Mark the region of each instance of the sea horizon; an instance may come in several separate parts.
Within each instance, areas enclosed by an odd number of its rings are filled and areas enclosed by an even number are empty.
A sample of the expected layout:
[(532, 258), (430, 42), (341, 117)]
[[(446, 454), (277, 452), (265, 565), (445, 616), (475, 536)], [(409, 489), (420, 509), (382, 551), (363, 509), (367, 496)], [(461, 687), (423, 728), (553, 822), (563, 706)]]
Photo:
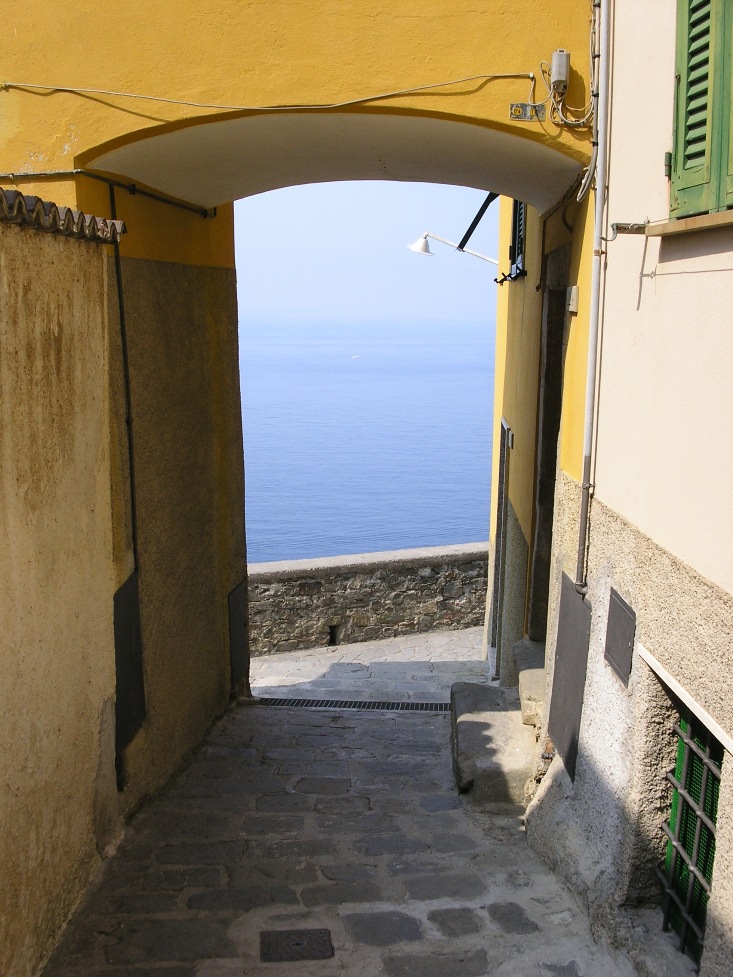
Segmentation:
[(254, 563), (336, 556), (484, 541), (488, 538), (493, 394), (493, 328), (491, 323), (352, 319), (263, 318), (243, 321), (240, 327), (240, 370), (242, 390), (248, 561)]

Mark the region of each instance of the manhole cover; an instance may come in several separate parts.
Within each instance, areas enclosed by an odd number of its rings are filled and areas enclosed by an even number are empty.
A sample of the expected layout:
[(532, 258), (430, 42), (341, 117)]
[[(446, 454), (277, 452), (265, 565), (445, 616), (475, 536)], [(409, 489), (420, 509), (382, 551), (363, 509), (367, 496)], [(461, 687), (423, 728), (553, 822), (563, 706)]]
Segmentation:
[(325, 929), (309, 929), (302, 930), (262, 931), (260, 935), (260, 953), (262, 962), (277, 962), (328, 959), (333, 957), (334, 953), (329, 930)]

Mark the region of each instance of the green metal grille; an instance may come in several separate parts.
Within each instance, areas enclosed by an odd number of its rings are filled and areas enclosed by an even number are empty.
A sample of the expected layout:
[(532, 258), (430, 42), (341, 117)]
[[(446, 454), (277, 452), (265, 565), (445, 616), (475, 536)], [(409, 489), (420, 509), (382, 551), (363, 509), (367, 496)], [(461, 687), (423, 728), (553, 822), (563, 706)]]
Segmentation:
[(723, 747), (695, 717), (688, 713), (681, 716), (674, 728), (678, 738), (676, 764), (666, 775), (673, 789), (669, 821), (662, 826), (667, 839), (664, 867), (659, 872), (666, 896), (664, 929), (672, 928), (680, 937), (680, 949), (699, 961), (703, 946), (707, 905), (711, 889), (715, 850), (715, 837)]

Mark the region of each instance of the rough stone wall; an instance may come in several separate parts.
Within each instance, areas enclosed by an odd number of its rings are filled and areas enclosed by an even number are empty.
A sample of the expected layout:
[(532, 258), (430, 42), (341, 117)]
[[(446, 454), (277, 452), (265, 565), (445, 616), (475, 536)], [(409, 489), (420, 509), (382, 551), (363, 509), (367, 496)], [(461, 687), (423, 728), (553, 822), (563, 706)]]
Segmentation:
[(435, 630), (478, 626), (484, 623), (489, 548), (481, 543), (340, 557), (319, 560), (249, 565), (250, 645), (252, 655), (262, 655), (341, 643), (364, 641)]
[(0, 228), (0, 601), (0, 921), (0, 974), (24, 977), (35, 974), (97, 868), (100, 851), (119, 827), (114, 765), (115, 662), (112, 611), (114, 587), (112, 548), (106, 259), (103, 246), (3, 224)]
[[(642, 644), (725, 730), (733, 730), (733, 698), (730, 680), (733, 669), (733, 598), (665, 550), (597, 499), (593, 501), (589, 556), (588, 599), (592, 608), (590, 643), (575, 781), (571, 782), (559, 757), (554, 759), (527, 812), (527, 838), (557, 872), (564, 876), (587, 906), (595, 932), (632, 953), (641, 974), (687, 974), (687, 961), (670, 941), (659, 941), (661, 910), (653, 909), (647, 920), (649, 931), (643, 941), (631, 908), (659, 901), (661, 895), (652, 870), (663, 854), (662, 822), (669, 814), (670, 793), (663, 776), (674, 760), (675, 745), (671, 733), (672, 709), (665, 689), (635, 649), (628, 689), (619, 679), (604, 659), (610, 590), (612, 586), (636, 610), (636, 642)], [(733, 810), (722, 801), (732, 793), (733, 756), (727, 756), (723, 766), (708, 947), (703, 956), (701, 972), (712, 977), (728, 974), (720, 961), (730, 960), (733, 928), (732, 877)], [(580, 487), (560, 471), (557, 484), (546, 703), (550, 704), (561, 574), (563, 570), (573, 577)]]

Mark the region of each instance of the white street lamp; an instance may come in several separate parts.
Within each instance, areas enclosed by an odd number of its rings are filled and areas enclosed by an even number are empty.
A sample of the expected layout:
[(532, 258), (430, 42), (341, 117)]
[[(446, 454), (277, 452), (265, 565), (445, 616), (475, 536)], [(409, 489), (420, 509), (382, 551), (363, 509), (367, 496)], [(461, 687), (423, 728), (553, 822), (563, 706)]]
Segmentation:
[(427, 239), (430, 238), (452, 247), (464, 253), (469, 254), (498, 266), (497, 260), (474, 251), (467, 248), (461, 248), (459, 245), (449, 241), (430, 232), (425, 232), (416, 242), (406, 246), (411, 250), (417, 253), (433, 256), (433, 253), (429, 247)]

